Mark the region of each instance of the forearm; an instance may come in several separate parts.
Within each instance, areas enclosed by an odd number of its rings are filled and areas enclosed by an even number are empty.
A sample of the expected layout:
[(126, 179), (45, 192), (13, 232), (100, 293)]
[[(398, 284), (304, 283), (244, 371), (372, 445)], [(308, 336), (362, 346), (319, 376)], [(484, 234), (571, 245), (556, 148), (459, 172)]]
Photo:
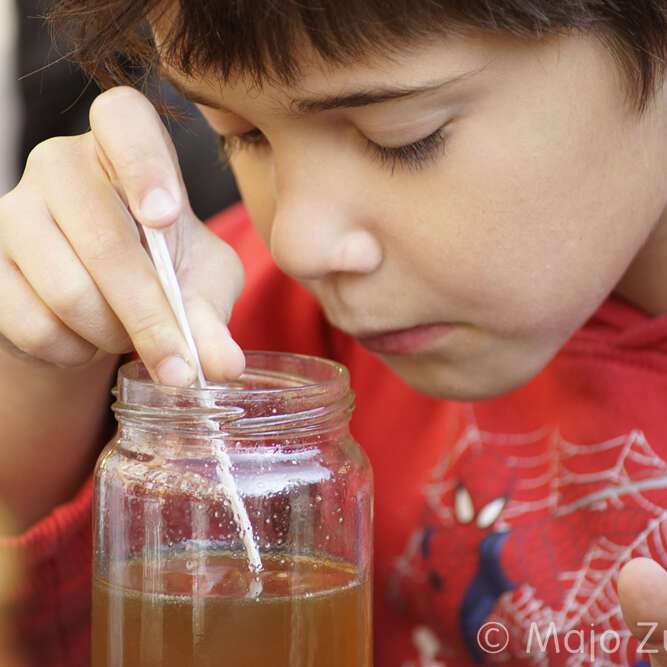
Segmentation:
[(15, 520), (14, 530), (20, 532), (47, 514), (56, 506), (72, 497), (91, 471), (101, 446), (110, 433), (109, 391), (112, 384), (118, 357), (110, 357), (81, 369), (69, 369), (26, 363), (0, 348), (0, 498)]

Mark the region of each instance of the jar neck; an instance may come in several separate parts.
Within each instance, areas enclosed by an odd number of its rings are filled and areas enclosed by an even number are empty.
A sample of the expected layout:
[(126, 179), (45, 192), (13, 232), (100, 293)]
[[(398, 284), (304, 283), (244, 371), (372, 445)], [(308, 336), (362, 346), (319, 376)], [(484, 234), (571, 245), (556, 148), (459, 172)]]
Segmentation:
[(296, 439), (317, 433), (347, 428), (353, 405), (354, 396), (349, 386), (349, 376), (346, 367), (331, 361), (309, 356), (266, 352), (248, 352), (246, 370), (237, 382), (203, 388), (178, 388), (159, 385), (152, 382), (141, 361), (130, 362), (119, 369), (117, 386), (114, 390), (117, 400), (113, 407), (121, 429), (137, 429), (159, 433), (172, 433), (192, 439), (233, 438), (237, 440)]

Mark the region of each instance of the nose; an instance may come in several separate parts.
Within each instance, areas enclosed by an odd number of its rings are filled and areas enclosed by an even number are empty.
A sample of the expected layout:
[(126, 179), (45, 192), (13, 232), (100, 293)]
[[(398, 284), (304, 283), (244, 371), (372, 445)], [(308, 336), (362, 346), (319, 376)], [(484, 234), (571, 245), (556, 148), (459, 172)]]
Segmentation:
[(287, 274), (298, 280), (316, 280), (335, 273), (365, 274), (374, 272), (382, 263), (383, 251), (376, 233), (363, 219), (359, 212), (363, 207), (361, 201), (356, 211), (349, 192), (343, 202), (339, 192), (332, 192), (328, 196), (319, 188), (307, 191), (305, 185), (278, 198), (270, 236), (270, 248), (277, 265)]

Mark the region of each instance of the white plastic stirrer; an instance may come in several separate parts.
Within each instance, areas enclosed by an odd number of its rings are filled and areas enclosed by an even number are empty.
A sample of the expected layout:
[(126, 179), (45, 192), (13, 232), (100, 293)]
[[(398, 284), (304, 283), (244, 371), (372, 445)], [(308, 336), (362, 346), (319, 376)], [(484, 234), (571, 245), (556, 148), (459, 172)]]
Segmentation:
[[(203, 389), (207, 386), (192, 333), (187, 318), (180, 289), (163, 231), (142, 226), (146, 240), (158, 277), (197, 367), (197, 386)], [(231, 461), (221, 442), (216, 442), (214, 453), (216, 457), (219, 478), (225, 494), (230, 503), (232, 514), (239, 530), (239, 535), (243, 543), (252, 572), (256, 575), (251, 582), (250, 595), (256, 597), (261, 593), (262, 585), (258, 575), (263, 570), (259, 551), (254, 541), (253, 530), (246, 509), (238, 493), (235, 481), (231, 473)]]

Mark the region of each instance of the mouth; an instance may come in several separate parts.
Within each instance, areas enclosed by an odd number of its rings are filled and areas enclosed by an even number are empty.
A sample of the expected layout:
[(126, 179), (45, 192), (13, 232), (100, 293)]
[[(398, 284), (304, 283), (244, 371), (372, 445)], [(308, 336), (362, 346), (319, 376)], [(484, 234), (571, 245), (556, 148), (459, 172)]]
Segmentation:
[(441, 323), (416, 326), (408, 329), (389, 331), (368, 335), (355, 336), (362, 346), (378, 354), (405, 355), (410, 355), (425, 351), (434, 343), (453, 328), (453, 324)]

